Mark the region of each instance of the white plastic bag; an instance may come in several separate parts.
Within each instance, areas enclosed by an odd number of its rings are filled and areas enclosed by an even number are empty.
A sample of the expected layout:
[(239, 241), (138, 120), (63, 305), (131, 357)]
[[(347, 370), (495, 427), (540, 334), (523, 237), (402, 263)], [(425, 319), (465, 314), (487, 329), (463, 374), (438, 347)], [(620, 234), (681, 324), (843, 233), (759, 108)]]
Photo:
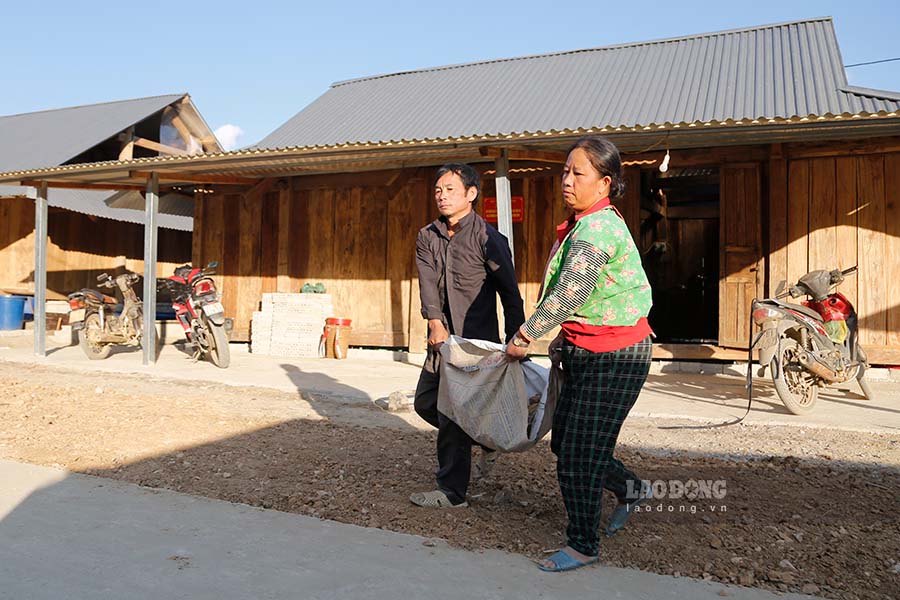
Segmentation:
[[(504, 346), (495, 343), (452, 336), (441, 346), (440, 384), (438, 394), (438, 410), (456, 423), (475, 441), (492, 449), (509, 452), (526, 450), (541, 439), (550, 430), (558, 392), (559, 376), (550, 377), (550, 370), (528, 361), (523, 362), (506, 360)], [(552, 380), (552, 391), (548, 395), (548, 383)]]

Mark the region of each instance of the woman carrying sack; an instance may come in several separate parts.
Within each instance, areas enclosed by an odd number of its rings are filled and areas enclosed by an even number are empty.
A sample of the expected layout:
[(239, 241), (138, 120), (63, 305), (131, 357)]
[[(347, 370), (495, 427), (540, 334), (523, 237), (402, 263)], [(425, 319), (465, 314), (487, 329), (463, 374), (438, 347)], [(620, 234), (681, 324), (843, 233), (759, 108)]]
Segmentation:
[(642, 490), (639, 478), (613, 457), (618, 434), (648, 375), (651, 356), (651, 331), (647, 318), (652, 303), (650, 286), (642, 267), (640, 254), (622, 217), (609, 201), (621, 197), (624, 191), (621, 161), (617, 148), (605, 138), (594, 136), (579, 139), (570, 150), (561, 178), (563, 197), (571, 216), (557, 228), (557, 241), (548, 264), (541, 299), (533, 315), (524, 323), (506, 349), (510, 359), (525, 358), (530, 343), (561, 325), (561, 332), (550, 346), (551, 357), (559, 353), (566, 376), (553, 421), (551, 448), (557, 458), (557, 474), (569, 521), (567, 529), (568, 545), (538, 565), (544, 571), (566, 571), (597, 562), (603, 488), (613, 491), (619, 502), (606, 531), (610, 536), (623, 526), (635, 507), (649, 496), (628, 497), (628, 490)]

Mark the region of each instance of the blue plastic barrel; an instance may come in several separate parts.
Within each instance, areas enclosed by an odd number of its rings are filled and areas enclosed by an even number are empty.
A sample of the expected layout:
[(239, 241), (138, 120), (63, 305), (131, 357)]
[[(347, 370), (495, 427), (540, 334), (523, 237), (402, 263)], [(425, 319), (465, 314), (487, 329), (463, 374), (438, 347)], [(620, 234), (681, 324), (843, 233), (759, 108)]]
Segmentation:
[(0, 330), (18, 330), (23, 328), (24, 320), (24, 310), (26, 298), (21, 296), (0, 296)]

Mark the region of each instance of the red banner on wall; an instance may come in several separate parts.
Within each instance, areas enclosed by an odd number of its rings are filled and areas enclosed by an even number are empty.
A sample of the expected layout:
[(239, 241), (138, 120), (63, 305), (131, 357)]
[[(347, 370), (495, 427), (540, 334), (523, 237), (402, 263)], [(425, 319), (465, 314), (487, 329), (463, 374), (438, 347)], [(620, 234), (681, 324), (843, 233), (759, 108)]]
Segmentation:
[[(524, 197), (520, 196), (512, 196), (511, 201), (512, 223), (522, 223), (524, 220)], [(497, 212), (497, 202), (496, 197), (484, 197), (484, 211), (483, 218), (487, 221), (493, 223), (497, 223), (498, 219)]]

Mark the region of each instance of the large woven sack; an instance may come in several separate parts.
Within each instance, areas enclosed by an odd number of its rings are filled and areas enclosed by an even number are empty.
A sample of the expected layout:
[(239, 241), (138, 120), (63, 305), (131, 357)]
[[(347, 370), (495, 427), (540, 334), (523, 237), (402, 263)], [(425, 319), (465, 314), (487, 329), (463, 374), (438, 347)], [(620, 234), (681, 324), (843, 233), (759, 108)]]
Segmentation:
[(456, 423), (475, 441), (489, 448), (508, 452), (523, 451), (535, 444), (550, 430), (561, 381), (557, 369), (550, 370), (528, 361), (506, 361), (504, 346), (495, 343), (452, 336), (441, 347), (440, 384), (438, 394), (438, 410)]

